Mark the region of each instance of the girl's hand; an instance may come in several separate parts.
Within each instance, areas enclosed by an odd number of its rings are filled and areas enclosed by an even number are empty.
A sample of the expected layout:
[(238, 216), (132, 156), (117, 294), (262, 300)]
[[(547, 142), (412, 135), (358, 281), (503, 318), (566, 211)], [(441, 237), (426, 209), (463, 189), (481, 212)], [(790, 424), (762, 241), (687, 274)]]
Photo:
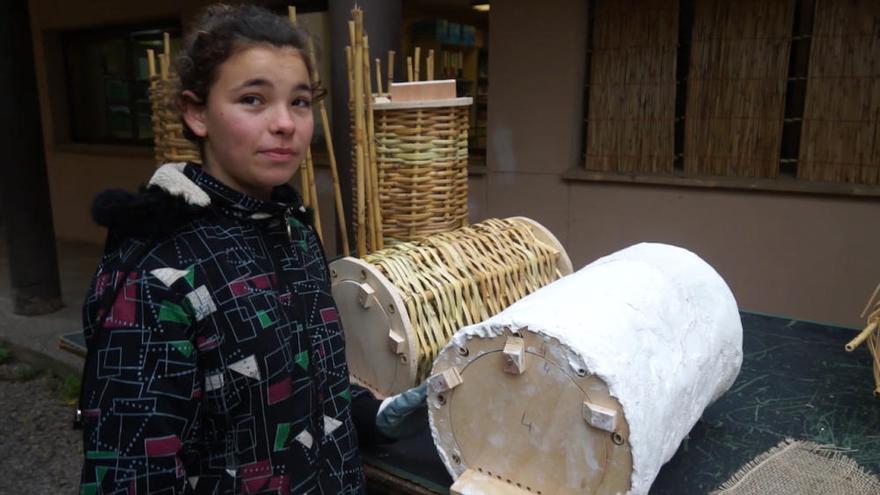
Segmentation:
[(376, 419), (376, 427), (385, 436), (394, 439), (412, 436), (423, 430), (426, 426), (423, 416), (416, 413), (426, 408), (427, 382), (391, 397), (384, 399), (379, 407)]

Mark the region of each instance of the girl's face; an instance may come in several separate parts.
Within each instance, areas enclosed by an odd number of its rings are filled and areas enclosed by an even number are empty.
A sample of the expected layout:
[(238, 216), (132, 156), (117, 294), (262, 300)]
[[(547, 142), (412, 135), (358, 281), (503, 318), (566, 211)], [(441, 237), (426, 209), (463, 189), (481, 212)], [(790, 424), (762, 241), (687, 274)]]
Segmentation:
[[(203, 104), (186, 104), (184, 119), (194, 133), (204, 139), (204, 169), (226, 185), (256, 198), (269, 199), (272, 188), (289, 181), (304, 158), (313, 134), (312, 96), (310, 75), (299, 50), (291, 47), (276, 47), (265, 43), (239, 49), (218, 67), (217, 79), (209, 89), (208, 101)], [(189, 101), (195, 101), (194, 94), (183, 92)]]

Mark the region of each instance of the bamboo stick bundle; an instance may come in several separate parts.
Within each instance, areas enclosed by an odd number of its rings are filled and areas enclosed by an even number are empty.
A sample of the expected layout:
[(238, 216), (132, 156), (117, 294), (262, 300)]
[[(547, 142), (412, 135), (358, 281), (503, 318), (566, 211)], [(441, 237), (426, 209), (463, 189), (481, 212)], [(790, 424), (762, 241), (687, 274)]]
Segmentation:
[(371, 220), (371, 251), (375, 251), (383, 248), (382, 220), (379, 189), (379, 179), (377, 163), (373, 106), (373, 94), (369, 76), (370, 72), (369, 41), (365, 35), (363, 39), (364, 60), (365, 84), (366, 106), (365, 110), (367, 118), (366, 126), (367, 134), (368, 172), (370, 176)]
[(331, 175), (334, 191), (334, 198), (336, 206), (337, 221), (340, 231), (341, 243), (344, 256), (350, 255), (349, 241), (344, 213), (344, 209), (337, 164), (327, 109), (323, 101), (319, 102), (322, 125), (325, 130), (325, 139), (330, 163)]
[[(306, 158), (299, 168), (298, 171), (300, 179), (300, 193), (304, 207), (312, 207), (311, 189), (310, 187), (309, 172), (307, 164), (310, 156), (310, 146), (307, 150)], [(288, 16), (291, 23), (295, 28), (297, 24), (296, 9), (294, 6), (288, 6)], [(315, 217), (318, 217), (317, 212), (316, 213)]]
[(147, 49), (148, 71), (149, 76), (151, 79), (151, 87), (154, 86), (152, 79), (154, 77), (157, 75), (156, 64), (156, 60), (155, 51), (152, 49)]
[[(355, 90), (354, 57), (354, 49), (352, 45), (345, 46), (346, 70), (348, 85), (348, 106), (350, 118), (349, 121), (349, 134), (351, 146), (350, 161), (349, 169), (351, 173), (350, 178), (350, 183), (353, 187), (352, 196), (353, 203), (352, 208), (353, 226), (354, 248), (359, 254), (359, 224), (357, 210), (358, 197), (357, 196), (357, 161), (358, 151), (355, 124), (356, 120), (355, 113)], [(353, 21), (349, 21), (348, 24), (350, 39), (354, 40), (354, 26)]]
[[(381, 60), (375, 59), (375, 69), (371, 68), (369, 40), (363, 33), (363, 12), (356, 8), (349, 23), (350, 44), (346, 49), (350, 94), (353, 176), (356, 182), (354, 189), (357, 255), (361, 257), (384, 247), (386, 240), (400, 241), (431, 233), (444, 232), (467, 224), (467, 114), (470, 98), (455, 98), (423, 108), (420, 103), (409, 106), (388, 108), (393, 102), (376, 102), (375, 95), (389, 92), (394, 76), (394, 52), (388, 52), (387, 78), (389, 85), (383, 92)], [(416, 66), (421, 80), (421, 50), (417, 57), (407, 57), (407, 78), (416, 79)], [(428, 52), (428, 78), (434, 78), (435, 55)]]
[[(334, 192), (334, 199), (337, 223), (339, 227), (343, 254), (347, 256), (350, 254), (347, 230), (344, 214), (340, 184), (335, 153), (333, 146), (332, 130), (329, 123), (328, 113), (324, 101), (319, 101), (319, 111), (324, 131), (324, 137), (328, 155), (331, 174), (331, 178)], [(309, 191), (313, 197), (316, 204), (318, 203), (318, 194), (313, 186)], [(315, 224), (320, 236), (320, 220), (317, 210), (315, 212), (316, 222)], [(311, 151), (309, 151), (308, 159), (311, 163)], [(312, 177), (312, 183), (314, 186), (314, 177)], [(310, 170), (314, 170), (313, 164)]]
[(365, 226), (367, 253), (375, 251), (376, 242), (375, 235), (375, 205), (376, 199), (373, 194), (374, 188), (374, 176), (372, 172), (372, 165), (370, 159), (370, 136), (367, 109), (372, 97), (367, 88), (370, 82), (370, 73), (368, 67), (369, 55), (363, 44), (366, 37), (361, 37), (358, 47), (362, 54), (361, 58), (363, 77), (363, 91), (361, 95), (363, 102), (363, 130), (364, 136), (362, 152), (364, 163), (363, 171), (364, 179), (365, 207)]
[(390, 92), (391, 85), (394, 81), (394, 65), (395, 51), (392, 50), (387, 53), (388, 60), (387, 75), (387, 84), (386, 86)]
[[(332, 130), (329, 124), (329, 117), (324, 99), (318, 102), (319, 113), (324, 134), (334, 192), (334, 197), (336, 216), (339, 227), (343, 254), (347, 256), (350, 254), (347, 226), (345, 221), (343, 204), (337, 164), (333, 143)], [(316, 85), (320, 83), (320, 75), (316, 67), (316, 60), (314, 47), (311, 40), (309, 40), (309, 55), (313, 63), (313, 71), (312, 78)], [(314, 167), (312, 163), (311, 172), (311, 179), (309, 193), (317, 206), (318, 198), (316, 190), (311, 186), (314, 182)], [(320, 219), (316, 209), (316, 230), (320, 233)], [(292, 19), (295, 19), (295, 7), (289, 7), (289, 12), (292, 12)], [(309, 152), (306, 159), (311, 162), (311, 153)]]
[(169, 78), (169, 56), (165, 53), (163, 53), (158, 55), (160, 70), (160, 76), (163, 81), (167, 81)]
[(156, 59), (156, 55), (154, 49), (148, 49), (147, 53), (149, 80), (149, 91), (151, 96), (150, 100), (151, 106), (151, 125), (154, 130), (153, 134), (154, 144), (154, 157), (157, 163), (163, 162), (163, 155), (161, 149), (161, 133), (155, 131), (160, 126), (159, 119), (160, 99), (156, 97), (158, 84), (157, 80), (159, 76), (157, 72)]
[(354, 121), (354, 139), (356, 190), (357, 252), (358, 256), (362, 257), (368, 254), (367, 248), (366, 213), (365, 164), (364, 150), (366, 137), (365, 133), (364, 110), (363, 51), (360, 46), (358, 26), (363, 26), (358, 23), (358, 17), (359, 8), (355, 7), (351, 14), (355, 20), (349, 22), (349, 28), (353, 57), (352, 71), (354, 81), (353, 85)]
[[(167, 40), (167, 33), (165, 33), (165, 43), (163, 53), (158, 55), (160, 76), (162, 90), (160, 93), (169, 91), (170, 67), (170, 46)], [(166, 139), (162, 147), (164, 147), (163, 154), (168, 154), (172, 156), (178, 155), (178, 151), (174, 145), (173, 139)], [(159, 127), (167, 127), (173, 123), (165, 121)], [(166, 106), (170, 104), (167, 96), (163, 95), (165, 97), (160, 96), (160, 99), (165, 99)], [(161, 134), (165, 134), (165, 129), (163, 129)], [(159, 161), (166, 161), (164, 158)]]
[[(309, 185), (309, 174), (305, 160), (301, 165), (298, 170), (300, 181), (300, 193), (303, 205), (310, 208), (312, 203), (312, 199), (310, 193), (311, 191)], [(310, 155), (310, 148), (307, 152), (307, 156)]]
[(358, 67), (361, 72), (362, 88), (359, 93), (363, 104), (361, 113), (362, 123), (362, 145), (359, 152), (362, 156), (364, 165), (361, 172), (363, 176), (364, 192), (364, 224), (366, 253), (371, 253), (375, 249), (374, 234), (373, 202), (374, 204), (371, 169), (369, 159), (369, 135), (365, 113), (370, 96), (366, 89), (372, 75), (366, 69), (366, 61), (369, 57), (369, 51), (364, 49), (364, 39), (363, 10), (352, 11), (355, 27), (355, 45), (360, 54), (360, 63)]
[(434, 49), (429, 49), (427, 60), (427, 80), (432, 81), (434, 80)]
[(316, 187), (316, 182), (314, 168), (314, 164), (310, 146), (306, 151), (305, 170), (307, 174), (307, 179), (309, 196), (312, 201), (314, 213), (314, 225), (317, 235), (323, 244), (323, 236), (318, 205), (318, 197)]
[(420, 78), (420, 64), (421, 60), (420, 56), (421, 46), (415, 46), (413, 61), (414, 65), (414, 80), (419, 82)]
[(348, 81), (348, 94), (349, 104), (353, 105), (354, 85), (353, 60), (353, 52), (351, 46), (345, 46), (346, 65)]
[[(384, 244), (380, 198), (379, 173), (377, 163), (377, 152), (375, 146), (375, 124), (373, 118), (373, 99), (377, 95), (373, 93), (371, 62), (368, 37), (364, 35), (363, 20), (363, 11), (357, 8), (352, 11), (352, 19), (349, 23), (349, 35), (351, 43), (346, 52), (349, 64), (350, 104), (352, 112), (354, 174), (356, 182), (355, 194), (358, 256), (363, 255), (381, 248)], [(376, 59), (376, 83), (381, 95), (382, 77), (380, 61)], [(393, 55), (389, 54), (389, 67), (393, 66)], [(389, 76), (393, 78), (393, 69), (389, 68)]]
[(851, 352), (865, 342), (874, 360), (873, 370), (874, 380), (874, 395), (880, 396), (880, 300), (878, 300), (878, 294), (880, 294), (880, 285), (878, 285), (869, 299), (867, 304), (861, 314), (861, 318), (867, 315), (866, 326), (860, 333), (845, 346), (846, 351)]
[[(369, 151), (370, 145), (370, 135), (368, 127), (367, 110), (368, 104), (371, 98), (367, 89), (371, 76), (368, 68), (369, 51), (364, 49), (365, 36), (362, 25), (355, 31), (359, 34), (357, 41), (357, 46), (362, 55), (360, 59), (362, 64), (360, 68), (363, 73), (363, 88), (361, 94), (363, 105), (363, 129), (364, 137), (362, 150), (364, 165), (363, 174), (364, 178), (365, 212), (364, 216), (365, 226), (367, 253), (373, 252), (375, 248), (375, 238), (374, 229), (375, 221), (374, 216), (373, 177)], [(356, 23), (360, 22), (356, 16)]]
[[(163, 35), (163, 53), (159, 56), (161, 77), (166, 86), (169, 84), (168, 82), (171, 77), (170, 65), (171, 63), (171, 52), (170, 33), (164, 32)], [(168, 143), (172, 155), (177, 155), (178, 151), (172, 142)]]
[(376, 95), (384, 95), (382, 81), (381, 63), (381, 59), (377, 57), (375, 60), (376, 85)]
[[(315, 212), (315, 218), (319, 217), (318, 212), (315, 208), (317, 202), (311, 196), (310, 180), (309, 179), (310, 172), (308, 166), (310, 154), (310, 146), (307, 150), (306, 158), (299, 168), (300, 186), (300, 192), (304, 206), (312, 208)], [(292, 6), (288, 6), (288, 16), (291, 23), (295, 28), (297, 25), (296, 8)]]

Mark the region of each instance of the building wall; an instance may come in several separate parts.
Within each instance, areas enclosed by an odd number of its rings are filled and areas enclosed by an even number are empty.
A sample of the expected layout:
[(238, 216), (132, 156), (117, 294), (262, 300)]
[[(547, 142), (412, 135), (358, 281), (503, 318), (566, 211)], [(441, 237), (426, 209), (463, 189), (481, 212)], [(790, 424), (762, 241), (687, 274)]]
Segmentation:
[[(59, 35), (61, 31), (138, 23), (179, 18), (184, 24), (203, 6), (212, 2), (201, 0), (152, 0), (148, 2), (126, 2), (122, 9), (118, 1), (104, 0), (29, 0), (30, 8), (47, 164), (56, 236), (62, 239), (102, 243), (106, 232), (91, 221), (89, 207), (92, 199), (98, 192), (113, 187), (134, 190), (147, 181), (155, 167), (151, 149), (131, 146), (87, 145), (67, 142), (64, 130), (67, 124), (64, 74)], [(325, 244), (334, 245), (332, 184), (328, 170), (322, 168), (316, 174), (320, 200), (322, 222), (332, 228), (325, 228)], [(302, 14), (299, 19), (307, 29), (322, 41), (318, 49), (319, 54), (329, 53), (329, 37), (323, 36), (330, 20), (323, 14)], [(329, 80), (329, 65), (322, 72), (323, 80)]]
[(880, 201), (839, 196), (743, 191), (617, 183), (564, 181), (560, 175), (570, 168), (582, 166), (587, 10), (587, 2), (580, 0), (558, 0), (542, 3), (539, 9), (526, 0), (512, 0), (492, 4), (490, 23), (489, 70), (490, 76), (488, 174), (471, 180), (472, 217), (526, 215), (544, 224), (560, 238), (577, 268), (601, 256), (640, 241), (666, 242), (691, 249), (711, 264), (729, 283), (742, 309), (856, 327), (864, 323), (858, 316), (880, 277), (877, 248), (880, 243)]
[[(493, 4), (490, 21), (490, 72), (488, 173), (471, 178), (470, 210), (473, 221), (492, 216), (528, 215), (544, 224), (560, 238), (577, 267), (640, 240), (666, 242), (689, 248), (708, 260), (728, 281), (743, 309), (858, 327), (858, 313), (880, 276), (880, 263), (876, 263), (880, 229), (872, 228), (880, 217), (880, 201), (836, 196), (733, 191), (648, 185), (562, 181), (562, 172), (582, 164), (584, 73), (587, 7), (583, 0), (555, 0), (539, 6), (525, 0), (510, 0)], [(206, 2), (196, 0), (129, 2), (123, 10), (112, 0), (30, 0), (30, 4), (56, 234), (59, 238), (101, 242), (105, 233), (89, 220), (88, 207), (92, 196), (109, 186), (133, 189), (146, 180), (154, 166), (149, 149), (72, 145), (56, 138), (56, 129), (65, 124), (58, 93), (59, 69), (57, 35), (60, 30), (188, 16)], [(333, 237), (331, 182), (325, 168), (317, 174), (325, 236)]]

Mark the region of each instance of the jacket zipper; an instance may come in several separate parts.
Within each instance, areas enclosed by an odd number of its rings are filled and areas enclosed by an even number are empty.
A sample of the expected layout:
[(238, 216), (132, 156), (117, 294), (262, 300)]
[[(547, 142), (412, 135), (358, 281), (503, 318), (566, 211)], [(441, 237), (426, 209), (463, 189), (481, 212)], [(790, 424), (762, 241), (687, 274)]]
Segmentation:
[[(309, 371), (314, 388), (317, 407), (312, 419), (315, 423), (317, 438), (316, 444), (317, 450), (316, 454), (317, 458), (316, 466), (317, 470), (317, 485), (321, 493), (324, 493), (322, 476), (323, 466), (323, 442), (325, 434), (323, 426), (324, 412), (324, 401), (319, 399), (321, 395), (320, 382), (317, 375), (318, 355), (314, 347), (312, 336), (307, 328), (304, 329), (310, 360)], [(285, 208), (283, 217), (289, 244), (289, 250), (297, 249), (293, 244), (293, 228), (290, 221), (295, 219), (296, 208), (291, 205)], [(283, 273), (278, 270), (278, 264), (274, 255), (270, 257), (279, 283), (284, 283)], [(310, 225), (303, 223), (302, 225), (312, 232), (318, 240), (321, 258), (326, 263), (320, 239)], [(299, 308), (301, 313), (305, 318), (305, 308)]]

